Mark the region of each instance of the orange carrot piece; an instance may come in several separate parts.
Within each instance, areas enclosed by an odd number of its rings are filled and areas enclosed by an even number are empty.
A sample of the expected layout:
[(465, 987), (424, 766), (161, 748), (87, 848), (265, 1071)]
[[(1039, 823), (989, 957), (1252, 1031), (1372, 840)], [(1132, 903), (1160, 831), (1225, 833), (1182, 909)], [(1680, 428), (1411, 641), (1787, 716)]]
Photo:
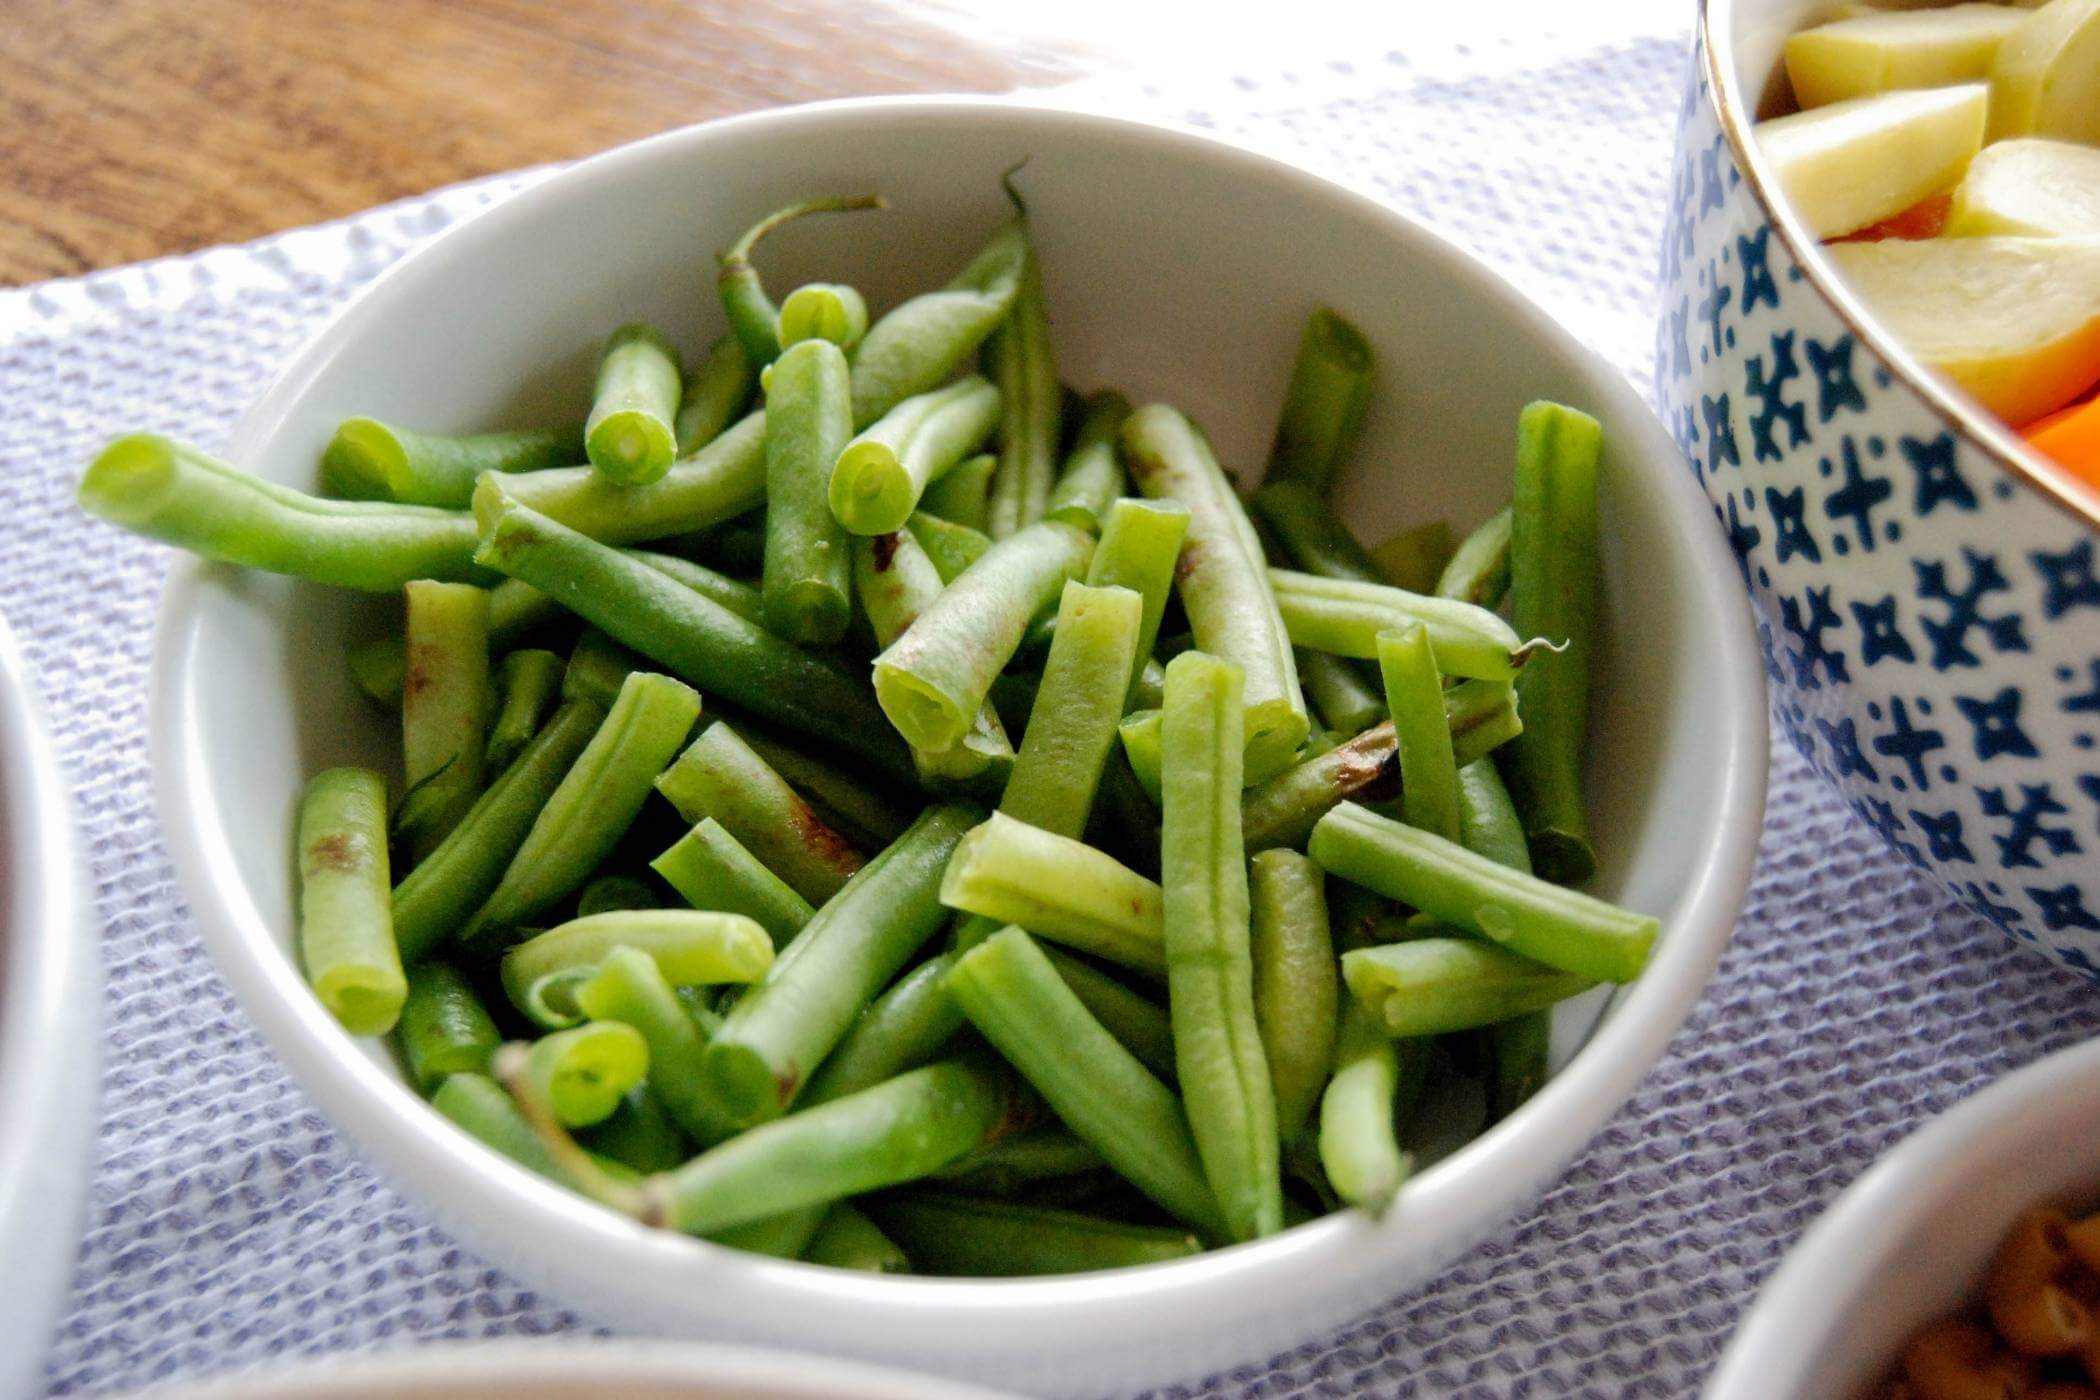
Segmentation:
[(2050, 414), (2021, 429), (2023, 437), (2035, 450), (2052, 459), (2095, 488), (2100, 490), (2100, 397), (2095, 397)]
[(1951, 209), (1952, 197), (1951, 193), (1940, 193), (1928, 197), (1885, 220), (1828, 241), (1833, 242), (1863, 242), (1887, 239), (1919, 240), (1933, 238), (1940, 234)]

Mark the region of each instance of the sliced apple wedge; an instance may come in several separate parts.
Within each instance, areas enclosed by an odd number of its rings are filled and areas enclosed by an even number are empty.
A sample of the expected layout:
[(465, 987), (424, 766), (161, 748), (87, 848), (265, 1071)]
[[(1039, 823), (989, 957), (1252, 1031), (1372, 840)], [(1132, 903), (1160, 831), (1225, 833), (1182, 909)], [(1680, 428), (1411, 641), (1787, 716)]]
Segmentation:
[(1785, 195), (1818, 238), (1838, 237), (1890, 217), (1930, 195), (1953, 187), (1981, 146), (1988, 108), (1988, 88), (1982, 84), (1890, 93), (1851, 100), (1764, 121), (1754, 130)]
[(1792, 35), (1784, 46), (1784, 62), (1797, 100), (1804, 109), (1895, 90), (1930, 88), (1987, 79), (2001, 41), (2030, 17), (2027, 12), (1996, 4), (1964, 3), (1941, 9), (1878, 12), (1819, 26)]
[(1992, 64), (1990, 138), (1994, 140), (2030, 134), (2100, 145), (2100, 0), (2052, 0), (2033, 12), (2001, 44)]
[(2100, 236), (2100, 148), (2028, 136), (1989, 144), (1972, 162), (1955, 196), (1944, 233), (1955, 238), (2000, 235), (2045, 237)]
[(2071, 401), (2100, 379), (2100, 238), (1983, 237), (1831, 245), (1826, 251), (1841, 274), (1900, 342), (2014, 426), (2023, 425)]

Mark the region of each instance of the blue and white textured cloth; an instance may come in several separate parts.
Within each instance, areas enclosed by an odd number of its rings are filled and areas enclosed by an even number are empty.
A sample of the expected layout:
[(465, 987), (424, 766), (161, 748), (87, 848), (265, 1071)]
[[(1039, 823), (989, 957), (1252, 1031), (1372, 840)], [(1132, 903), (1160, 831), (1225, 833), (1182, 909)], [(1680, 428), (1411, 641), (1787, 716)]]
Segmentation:
[[(415, 243), (533, 178), (528, 174), (443, 193), (316, 230), (0, 296), (0, 607), (19, 633), (45, 695), (91, 856), (109, 989), (101, 1133), (77, 1282), (46, 1373), (52, 1394), (96, 1394), (299, 1355), (594, 1326), (464, 1252), (371, 1170), (305, 1099), (234, 1004), (191, 929), (149, 798), (144, 685), (165, 552), (83, 519), (70, 505), (71, 484), (96, 443), (119, 427), (149, 428), (215, 445), (290, 352), (354, 292)], [(2018, 1065), (2100, 1030), (2094, 991), (1940, 897), (1819, 784), (1789, 745), (1778, 744), (1763, 856), (1742, 924), (1713, 984), (1662, 1064), (1555, 1188), (1430, 1286), (1270, 1362), (1164, 1392), (1202, 1396), (1692, 1395), (1783, 1250), (1844, 1185), (1924, 1120)], [(1199, 84), (1103, 82), (1072, 91), (1067, 100), (1195, 124), (1318, 167), (1439, 225), (1480, 251), (1646, 386), (1656, 252), (1685, 40), (1674, 30), (1576, 50), (1535, 33), (1523, 43), (1402, 55), (1362, 42), (1332, 62)]]

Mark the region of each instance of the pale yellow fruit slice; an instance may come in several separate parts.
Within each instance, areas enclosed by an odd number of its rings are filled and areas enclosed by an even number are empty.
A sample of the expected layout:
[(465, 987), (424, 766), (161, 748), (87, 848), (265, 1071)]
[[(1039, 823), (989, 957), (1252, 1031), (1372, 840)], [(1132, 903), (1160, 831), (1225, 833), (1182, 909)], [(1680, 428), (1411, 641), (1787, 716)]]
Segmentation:
[(1817, 238), (1846, 234), (1895, 215), (1925, 197), (1952, 187), (1980, 148), (1986, 120), (1988, 89), (1981, 83), (1954, 87), (1889, 93), (1842, 102), (1761, 122), (1754, 130), (1785, 195)]
[(2052, 0), (2034, 12), (2002, 42), (1992, 65), (1990, 139), (2032, 134), (2100, 145), (2100, 0)]
[(2012, 139), (1988, 145), (1973, 161), (1955, 194), (1944, 233), (1958, 237), (1998, 235), (2049, 237), (2100, 235), (2100, 148), (2033, 137)]
[(2019, 427), (2071, 401), (2100, 378), (2100, 239), (1988, 237), (1836, 244), (1826, 250), (1841, 273), (1894, 336), (1923, 361), (1938, 369), (2009, 423)]
[(1798, 102), (1804, 109), (1894, 90), (1938, 87), (1988, 78), (2000, 41), (2029, 18), (2027, 12), (1995, 4), (1965, 3), (1942, 9), (1880, 12), (1823, 25), (1794, 34), (1786, 42), (1783, 59)]

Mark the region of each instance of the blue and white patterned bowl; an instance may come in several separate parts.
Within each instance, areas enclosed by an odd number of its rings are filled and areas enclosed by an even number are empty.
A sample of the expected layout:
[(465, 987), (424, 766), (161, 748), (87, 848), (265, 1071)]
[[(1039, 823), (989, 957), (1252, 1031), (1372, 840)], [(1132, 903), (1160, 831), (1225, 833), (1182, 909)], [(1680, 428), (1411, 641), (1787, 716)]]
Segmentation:
[(1655, 376), (1661, 408), (1727, 535), (1755, 605), (1778, 718), (1797, 746), (1892, 847), (2017, 938), (2100, 981), (2100, 505), (1958, 390), (1920, 366), (1840, 283), (1810, 233), (1774, 196), (1777, 186), (1750, 140), (1750, 126), (1788, 33), (1829, 16), (1835, 0), (1705, 0), (1680, 117), (1665, 238)]

